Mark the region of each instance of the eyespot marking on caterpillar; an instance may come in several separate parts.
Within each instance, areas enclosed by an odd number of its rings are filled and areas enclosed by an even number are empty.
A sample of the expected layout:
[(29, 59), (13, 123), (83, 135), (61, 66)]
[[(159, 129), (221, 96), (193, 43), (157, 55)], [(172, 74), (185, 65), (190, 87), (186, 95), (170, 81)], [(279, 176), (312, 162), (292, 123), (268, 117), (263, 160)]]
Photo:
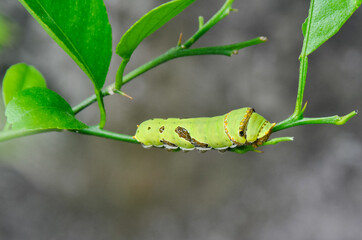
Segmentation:
[(159, 132), (162, 133), (163, 133), (163, 132), (165, 129), (164, 125), (163, 127), (162, 125), (159, 129)]

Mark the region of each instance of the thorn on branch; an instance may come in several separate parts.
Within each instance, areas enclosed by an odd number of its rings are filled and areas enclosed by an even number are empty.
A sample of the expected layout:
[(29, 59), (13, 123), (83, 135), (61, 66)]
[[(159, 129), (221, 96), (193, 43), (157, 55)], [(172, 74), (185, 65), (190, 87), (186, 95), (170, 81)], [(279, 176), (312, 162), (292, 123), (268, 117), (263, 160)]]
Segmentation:
[(115, 93), (119, 94), (128, 98), (132, 100), (133, 100), (133, 98), (124, 92), (116, 89), (112, 89), (110, 92), (110, 96), (111, 95)]
[(177, 47), (178, 46), (179, 48), (182, 44), (182, 39), (183, 33), (181, 32), (179, 36)]

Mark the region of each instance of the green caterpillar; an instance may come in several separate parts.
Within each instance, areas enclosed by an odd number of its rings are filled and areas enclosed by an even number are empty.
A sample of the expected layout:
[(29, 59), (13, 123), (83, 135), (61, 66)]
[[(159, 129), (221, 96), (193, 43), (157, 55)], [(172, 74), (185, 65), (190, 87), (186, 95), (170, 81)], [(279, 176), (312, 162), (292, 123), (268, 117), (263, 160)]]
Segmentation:
[(179, 148), (186, 151), (197, 149), (201, 151), (206, 151), (212, 149), (216, 149), (220, 151), (225, 151), (226, 149), (246, 145), (251, 145), (256, 148), (265, 142), (269, 137), (275, 124), (268, 121), (263, 117), (255, 112), (253, 108), (246, 107), (241, 109), (233, 110), (226, 114), (219, 116), (208, 118), (203, 117), (199, 118), (180, 119), (176, 118), (160, 119), (158, 118), (145, 121), (139, 125), (134, 138), (146, 148), (153, 147), (164, 147), (168, 149), (175, 149)]

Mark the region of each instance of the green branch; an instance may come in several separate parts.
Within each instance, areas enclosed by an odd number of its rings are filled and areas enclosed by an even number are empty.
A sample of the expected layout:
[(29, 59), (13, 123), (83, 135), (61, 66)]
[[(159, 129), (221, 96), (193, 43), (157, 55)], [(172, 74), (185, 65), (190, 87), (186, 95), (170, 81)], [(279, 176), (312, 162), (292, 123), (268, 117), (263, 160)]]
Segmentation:
[[(190, 49), (184, 49), (181, 47), (176, 47), (172, 48), (165, 53), (150, 61), (132, 71), (123, 77), (122, 83), (125, 84), (142, 74), (161, 64), (169, 61), (176, 58), (184, 57), (188, 56), (207, 55), (217, 55), (232, 56), (233, 54), (237, 54), (238, 50), (247, 47), (258, 44), (263, 43), (267, 41), (267, 37), (259, 37), (247, 41), (229, 45), (217, 46), (200, 48)], [(94, 95), (86, 99), (82, 102), (73, 108), (73, 112), (76, 114), (96, 101), (96, 96)], [(113, 84), (107, 87), (102, 91), (102, 95), (105, 96), (111, 95), (114, 87)]]
[(133, 143), (138, 143), (138, 141), (131, 136), (129, 135), (121, 134), (113, 132), (98, 128), (97, 126), (93, 127), (92, 127), (79, 130), (73, 132), (89, 135), (92, 135), (100, 137), (122, 141)]
[(208, 31), (217, 23), (228, 15), (232, 9), (232, 5), (234, 1), (235, 0), (227, 0), (223, 6), (221, 8), (208, 22), (204, 24), (203, 21), (203, 17), (199, 18), (199, 30), (182, 45), (183, 48), (188, 48), (193, 44), (200, 38)]
[(207, 55), (218, 55), (231, 56), (237, 53), (237, 51), (243, 48), (262, 43), (266, 42), (268, 38), (262, 37), (258, 37), (245, 42), (238, 43), (229, 45), (209, 47), (200, 48), (192, 49), (184, 49), (180, 47), (171, 48), (170, 50), (165, 53), (134, 70), (125, 76), (123, 82), (125, 84), (138, 76), (159, 65), (166, 62), (176, 58), (184, 57), (188, 56)]
[[(257, 149), (250, 145), (245, 145), (241, 147), (231, 148), (227, 150), (229, 151), (241, 154), (251, 151), (258, 152), (262, 152), (258, 150)], [(273, 145), (277, 144), (281, 142), (289, 141), (293, 141), (295, 139), (292, 137), (278, 137), (280, 138), (276, 138), (266, 141), (268, 142), (264, 142), (261, 146)]]
[[(110, 85), (104, 90), (102, 90), (102, 97), (113, 94), (114, 89), (119, 90), (121, 86), (147, 71), (167, 61), (180, 57), (198, 55), (225, 55), (230, 56), (236, 53), (241, 48), (261, 43), (266, 41), (266, 37), (262, 37), (245, 42), (231, 45), (213, 47), (196, 49), (187, 49), (191, 46), (217, 23), (227, 16), (232, 10), (231, 6), (234, 0), (227, 0), (217, 13), (204, 25), (202, 16), (199, 19), (199, 30), (182, 45), (171, 49), (165, 53), (154, 59), (134, 70), (125, 76), (123, 78), (124, 70), (129, 60), (130, 59), (123, 59), (121, 64), (117, 72), (115, 84)], [(96, 97), (94, 94), (73, 108), (73, 112), (76, 114), (96, 101)]]
[(291, 121), (293, 120), (288, 119), (279, 123), (278, 122), (274, 128), (273, 127), (273, 132), (276, 132), (285, 129), (301, 125), (318, 124), (326, 124), (341, 125), (345, 124), (348, 120), (357, 115), (357, 111), (352, 111), (352, 112), (342, 117), (337, 115), (333, 116), (326, 117), (312, 118), (303, 118), (296, 120)]

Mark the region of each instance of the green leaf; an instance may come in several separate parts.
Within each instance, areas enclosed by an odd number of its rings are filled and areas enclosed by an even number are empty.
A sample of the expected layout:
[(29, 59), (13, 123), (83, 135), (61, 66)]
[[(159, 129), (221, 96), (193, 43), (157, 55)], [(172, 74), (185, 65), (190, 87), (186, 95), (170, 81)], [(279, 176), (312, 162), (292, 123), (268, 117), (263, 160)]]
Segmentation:
[(26, 89), (18, 93), (8, 105), (5, 113), (8, 121), (12, 125), (12, 129), (16, 130), (21, 129), (81, 129), (87, 127), (87, 126), (75, 118), (72, 110), (70, 106), (61, 96), (49, 89), (35, 87)]
[(337, 33), (342, 26), (358, 8), (361, 4), (362, 0), (311, 0), (309, 15), (306, 20), (302, 27), (303, 33), (305, 37), (304, 42), (305, 55), (309, 55), (311, 53), (330, 38)]
[(129, 59), (134, 51), (141, 42), (147, 37), (163, 26), (165, 24), (180, 13), (191, 4), (196, 0), (174, 0), (161, 5), (153, 9), (136, 22), (122, 37), (120, 41), (117, 46), (116, 53), (120, 56), (125, 59)]
[(20, 63), (13, 65), (7, 70), (3, 80), (3, 95), (5, 107), (17, 93), (24, 89), (34, 87), (46, 87), (46, 83), (44, 78), (40, 72), (34, 67), (23, 63)]
[(88, 76), (92, 81), (97, 89), (101, 89), (104, 84), (108, 70), (112, 54), (112, 44), (111, 27), (109, 23), (105, 6), (102, 0), (62, 0), (58, 1), (40, 0), (19, 0), (23, 5), (45, 30), (70, 56)]

